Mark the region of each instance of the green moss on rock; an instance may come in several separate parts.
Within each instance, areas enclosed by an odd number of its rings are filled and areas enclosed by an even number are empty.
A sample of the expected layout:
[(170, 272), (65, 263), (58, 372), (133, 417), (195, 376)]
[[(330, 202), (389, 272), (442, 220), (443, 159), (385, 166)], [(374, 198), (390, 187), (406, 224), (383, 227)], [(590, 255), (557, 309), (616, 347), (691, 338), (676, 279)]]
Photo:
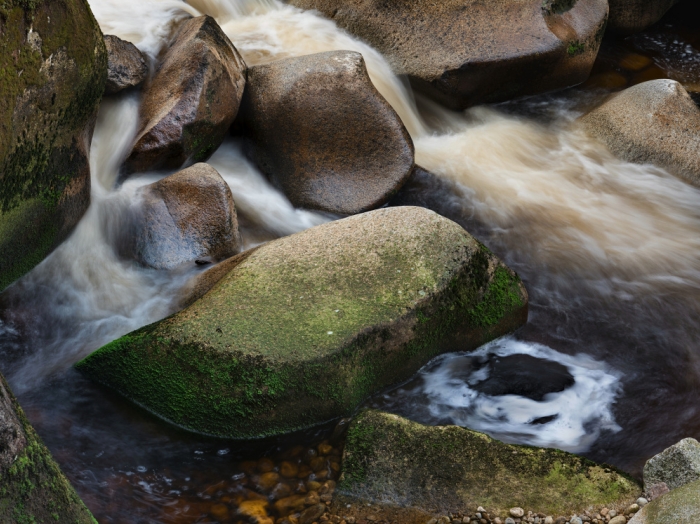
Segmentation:
[(0, 375), (0, 408), (3, 412), (0, 418), (9, 425), (17, 424), (10, 432), (4, 427), (0, 436), (3, 453), (8, 446), (18, 453), (14, 456), (0, 456), (0, 522), (22, 524), (96, 524), (96, 521), (75, 492), (26, 418), (4, 379)]
[(107, 57), (101, 32), (85, 0), (5, 0), (0, 3), (0, 141), (0, 253), (0, 290), (28, 271), (68, 235), (88, 206), (90, 189), (88, 151), (94, 121), (106, 78)]
[(327, 224), (266, 244), (241, 260), (232, 260), (232, 269), (203, 297), (178, 314), (134, 332), (100, 349), (76, 365), (80, 370), (169, 421), (195, 431), (220, 436), (246, 438), (291, 432), (351, 413), (366, 397), (387, 386), (407, 379), (431, 358), (446, 351), (471, 350), (520, 326), (527, 319), (527, 294), (518, 278), (458, 225), (423, 208), (402, 207), (379, 210)]
[[(614, 469), (559, 450), (505, 444), (486, 435), (456, 426), (425, 426), (391, 414), (371, 410), (360, 413), (350, 425), (344, 452), (341, 477), (333, 504), (341, 514), (362, 517), (370, 513), (378, 517), (408, 523), (426, 521), (429, 516), (457, 512), (473, 512), (478, 505), (484, 506), (490, 514), (505, 516), (510, 507), (519, 507), (552, 515), (571, 515), (592, 507), (626, 508), (641, 492), (641, 486), (625, 474)], [(356, 509), (347, 510), (347, 503)], [(370, 511), (366, 503), (373, 503)]]

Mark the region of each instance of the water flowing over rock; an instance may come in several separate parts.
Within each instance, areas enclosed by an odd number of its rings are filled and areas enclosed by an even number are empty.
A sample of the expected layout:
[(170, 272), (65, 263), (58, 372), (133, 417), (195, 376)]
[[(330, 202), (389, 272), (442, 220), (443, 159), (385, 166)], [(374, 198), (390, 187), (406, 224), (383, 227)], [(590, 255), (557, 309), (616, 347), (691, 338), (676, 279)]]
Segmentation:
[(310, 427), (352, 412), (368, 395), (408, 378), (431, 358), (446, 351), (473, 350), (487, 341), (519, 328), (527, 319), (527, 294), (518, 277), (457, 224), (423, 208), (405, 207), (378, 210), (319, 226), (267, 244), (222, 263), (232, 268), (209, 292), (186, 309), (166, 319), (126, 335), (96, 351), (77, 365), (86, 375), (114, 389), (163, 418), (194, 431), (225, 437), (245, 438), (279, 434)]
[(371, 514), (378, 520), (401, 522), (405, 524), (424, 524), (429, 518), (451, 513), (471, 513), (481, 504), (492, 519), (506, 518), (513, 507), (537, 508), (544, 513), (558, 515), (580, 512), (593, 506), (604, 505), (611, 509), (628, 507), (641, 493), (641, 486), (628, 476), (606, 465), (600, 465), (575, 455), (558, 450), (506, 444), (483, 434), (456, 426), (425, 426), (392, 414), (371, 410), (362, 412), (352, 422), (349, 428), (343, 457), (342, 474), (336, 490), (332, 508), (340, 515), (353, 516), (360, 521)]
[(414, 152), (412, 141), (396, 112), (378, 92), (369, 78), (362, 55), (348, 51), (335, 51), (282, 60), (250, 68), (244, 101), (245, 121), (254, 143), (254, 155), (259, 166), (283, 191), (295, 206), (342, 214), (353, 214), (379, 207), (391, 197), (409, 176), (413, 168)]
[(685, 485), (666, 494), (646, 505), (630, 520), (628, 524), (697, 524), (700, 513), (700, 480)]
[(2, 97), (0, 104), (0, 254), (0, 290), (30, 270), (67, 237), (90, 204), (90, 179), (88, 155), (95, 120), (106, 77), (107, 56), (101, 32), (85, 0), (22, 1), (13, 0), (0, 4), (0, 90)]
[(598, 51), (607, 20), (608, 6), (605, 0), (516, 0), (447, 0), (439, 2), (412, 0), (397, 3), (377, 0), (291, 0), (292, 4), (307, 9), (316, 9), (356, 36), (369, 43), (385, 55), (396, 74), (408, 76), (414, 88), (452, 108), (461, 109), (481, 103), (500, 101), (522, 95), (533, 94), (574, 85), (587, 80)]
[(660, 20), (667, 11), (676, 4), (680, 0), (609, 0), (610, 11), (609, 20), (609, 29), (615, 32), (626, 34), (640, 32)]
[(663, 79), (646, 82), (627, 89), (613, 96), (603, 104), (580, 119), (586, 131), (604, 142), (616, 156), (634, 163), (652, 163), (700, 188), (700, 109), (680, 84), (674, 80)]
[(0, 374), (0, 521), (4, 523), (19, 522), (52, 522), (85, 524), (93, 524), (95, 520), (80, 499), (53, 459), (51, 455), (25, 417), (4, 378)]
[(122, 241), (121, 255), (136, 260), (146, 266), (158, 269), (172, 269), (184, 263), (199, 261), (219, 261), (236, 254), (241, 246), (236, 209), (230, 188), (214, 168), (204, 163), (199, 163), (143, 188), (140, 192), (137, 212), (133, 223), (125, 229), (126, 238)]
[(696, 439), (686, 438), (648, 460), (644, 468), (644, 484), (646, 490), (657, 484), (664, 483), (671, 490), (700, 479), (700, 444)]
[(133, 149), (122, 169), (122, 176), (137, 172), (161, 169), (176, 169), (188, 162), (206, 161), (222, 142), (238, 111), (245, 84), (246, 66), (241, 56), (213, 18), (203, 16), (190, 19), (182, 23), (174, 37), (173, 43), (165, 55), (151, 82), (145, 87), (140, 112), (140, 126)]
[(148, 66), (144, 55), (140, 52), (136, 46), (113, 35), (105, 35), (104, 39), (108, 54), (108, 70), (107, 81), (105, 87), (105, 94), (113, 94), (129, 88), (137, 87), (144, 82), (148, 74)]

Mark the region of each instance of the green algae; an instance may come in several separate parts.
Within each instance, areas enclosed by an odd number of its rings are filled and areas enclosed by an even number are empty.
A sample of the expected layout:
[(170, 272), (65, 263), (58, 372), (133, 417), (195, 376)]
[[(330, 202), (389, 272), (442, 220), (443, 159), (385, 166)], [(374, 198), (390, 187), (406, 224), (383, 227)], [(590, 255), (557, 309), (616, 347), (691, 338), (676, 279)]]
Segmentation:
[[(344, 227), (362, 220), (356, 216), (264, 245), (229, 272), (211, 291), (184, 311), (110, 343), (77, 364), (78, 369), (171, 422), (202, 433), (238, 438), (259, 437), (305, 428), (350, 413), (371, 394), (384, 387), (407, 379), (432, 357), (449, 350), (469, 350), (520, 326), (527, 317), (526, 294), (517, 277), (457, 225), (426, 210), (414, 211), (427, 223), (424, 230), (404, 242), (367, 241), (366, 253), (345, 246), (349, 239), (338, 237), (337, 243), (323, 244), (324, 231), (363, 236), (363, 232)], [(373, 212), (397, 216), (409, 207)], [(495, 301), (491, 307), (480, 307), (484, 301)], [(312, 238), (318, 239), (322, 247), (315, 248)], [(517, 290), (518, 300), (509, 295)]]
[(471, 511), (478, 505), (483, 505), (491, 514), (504, 515), (510, 507), (521, 507), (554, 515), (567, 515), (594, 506), (627, 504), (642, 492), (639, 484), (622, 472), (563, 451), (506, 444), (479, 433), (455, 426), (429, 427), (389, 414), (371, 410), (360, 413), (350, 425), (345, 446), (341, 478), (337, 488), (338, 504), (359, 502), (376, 502), (392, 508), (433, 508), (424, 513)]

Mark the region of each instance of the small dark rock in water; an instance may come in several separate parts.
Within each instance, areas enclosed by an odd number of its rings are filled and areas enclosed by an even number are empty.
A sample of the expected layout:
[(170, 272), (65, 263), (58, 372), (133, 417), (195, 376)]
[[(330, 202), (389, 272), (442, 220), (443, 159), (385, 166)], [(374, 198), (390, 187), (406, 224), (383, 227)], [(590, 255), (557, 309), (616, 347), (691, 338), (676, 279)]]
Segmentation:
[(135, 45), (129, 42), (112, 35), (105, 35), (104, 39), (108, 54), (108, 71), (107, 80), (105, 86), (105, 94), (113, 94), (128, 88), (139, 86), (146, 78), (148, 74), (148, 66), (144, 56)]
[(526, 397), (536, 401), (541, 401), (549, 393), (561, 392), (574, 384), (575, 380), (566, 367), (559, 363), (522, 354), (503, 357), (491, 355), (487, 364), (490, 369), (489, 378), (470, 387), (485, 394), (497, 396), (512, 394)]

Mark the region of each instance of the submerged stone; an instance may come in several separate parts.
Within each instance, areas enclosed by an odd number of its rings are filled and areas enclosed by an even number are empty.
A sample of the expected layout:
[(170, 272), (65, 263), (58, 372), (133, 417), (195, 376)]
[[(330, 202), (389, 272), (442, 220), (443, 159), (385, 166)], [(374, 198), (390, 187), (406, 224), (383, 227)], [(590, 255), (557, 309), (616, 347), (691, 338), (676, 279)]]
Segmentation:
[(80, 499), (53, 459), (51, 455), (25, 417), (4, 378), (0, 374), (0, 523), (46, 523), (53, 522), (77, 524), (97, 524), (95, 520)]
[(641, 164), (650, 163), (666, 169), (673, 174), (700, 188), (700, 110), (680, 83), (665, 78), (639, 84), (614, 95), (601, 105), (579, 120), (586, 131), (606, 144), (613, 154), (627, 161)]
[(8, 0), (0, 5), (0, 291), (29, 271), (69, 235), (90, 204), (90, 178), (88, 152), (97, 111), (104, 87), (107, 69), (107, 55), (101, 32), (85, 0)]
[(245, 85), (246, 66), (241, 56), (214, 19), (208, 16), (200, 16), (181, 23), (174, 37), (174, 41), (157, 68), (153, 78), (145, 88), (140, 109), (140, 125), (133, 148), (123, 167), (122, 177), (135, 172), (163, 169), (177, 169), (188, 163), (206, 161), (220, 145), (237, 114)]
[(513, 507), (534, 508), (547, 514), (568, 515), (601, 505), (620, 511), (630, 505), (641, 493), (641, 487), (628, 476), (614, 469), (559, 450), (506, 444), (479, 433), (456, 426), (425, 426), (391, 414), (372, 410), (363, 412), (353, 420), (348, 430), (342, 465), (342, 472), (333, 501), (333, 508), (338, 514), (362, 519), (371, 513), (379, 520), (396, 521), (406, 524), (424, 524), (429, 518), (450, 513), (471, 514), (478, 505), (482, 505), (492, 519), (498, 516), (506, 518)]
[(295, 206), (348, 215), (380, 207), (396, 192), (411, 174), (414, 164), (414, 150), (412, 141), (400, 118), (371, 82), (361, 54), (349, 51), (332, 51), (276, 61), (250, 68), (243, 109), (244, 121), (254, 149), (254, 156), (259, 166), (282, 190)]
[(450, 107), (460, 109), (486, 102), (493, 102), (579, 84), (588, 78), (599, 49), (608, 16), (608, 0), (445, 0), (434, 2), (415, 0), (392, 2), (381, 0), (289, 0), (292, 4), (305, 9), (316, 9), (356, 36), (369, 43), (384, 55), (396, 74), (407, 75), (414, 88)]
[(129, 334), (101, 348), (77, 364), (78, 369), (163, 418), (191, 430), (224, 437), (249, 438), (290, 432), (349, 414), (371, 394), (410, 377), (431, 358), (443, 352), (474, 349), (488, 341), (518, 328), (527, 318), (527, 293), (516, 275), (458, 225), (430, 211), (412, 206), (377, 210), (316, 227), (266, 244), (216, 266), (211, 270), (225, 274), (211, 290), (180, 313)]

